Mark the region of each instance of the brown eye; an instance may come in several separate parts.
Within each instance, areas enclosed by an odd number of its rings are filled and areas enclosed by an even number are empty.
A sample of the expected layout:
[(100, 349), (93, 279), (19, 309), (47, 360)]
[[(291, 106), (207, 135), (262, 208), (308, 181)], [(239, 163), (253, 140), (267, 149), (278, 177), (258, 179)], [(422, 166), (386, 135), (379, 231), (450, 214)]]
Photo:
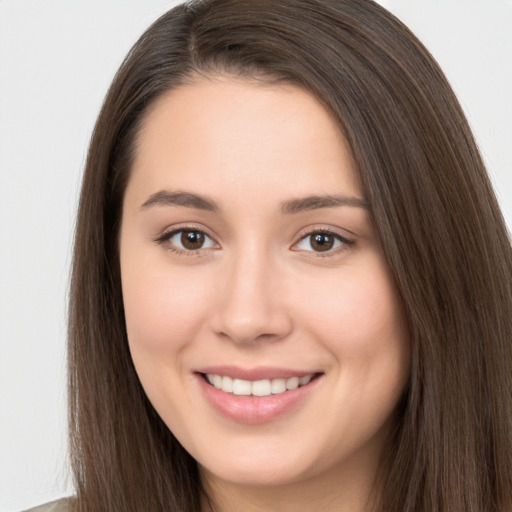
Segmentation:
[(346, 246), (347, 247), (353, 245), (353, 242), (336, 233), (327, 231), (314, 231), (302, 237), (296, 246), (296, 250), (317, 253), (332, 253), (333, 255), (337, 253), (337, 249), (342, 249)]
[(220, 247), (210, 237), (201, 230), (193, 229), (181, 229), (165, 234), (156, 241), (171, 250), (182, 253), (195, 253), (202, 250), (209, 249), (215, 249)]
[(328, 251), (334, 247), (335, 240), (334, 236), (327, 233), (316, 233), (311, 235), (310, 236), (310, 241), (311, 247), (314, 251), (321, 252)]
[(203, 232), (192, 230), (182, 230), (180, 240), (183, 247), (188, 250), (197, 250), (202, 248), (204, 244), (205, 240), (205, 236)]

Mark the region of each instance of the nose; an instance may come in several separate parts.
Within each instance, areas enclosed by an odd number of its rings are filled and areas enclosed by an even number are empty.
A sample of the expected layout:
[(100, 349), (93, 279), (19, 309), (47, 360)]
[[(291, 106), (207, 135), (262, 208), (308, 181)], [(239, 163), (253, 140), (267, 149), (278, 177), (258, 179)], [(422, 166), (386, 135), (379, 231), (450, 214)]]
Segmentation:
[(239, 344), (245, 344), (263, 340), (276, 341), (287, 336), (292, 331), (292, 319), (285, 300), (286, 289), (282, 273), (272, 262), (257, 250), (248, 250), (226, 262), (224, 272), (219, 273), (220, 283), (219, 292), (212, 314), (212, 327), (216, 334)]

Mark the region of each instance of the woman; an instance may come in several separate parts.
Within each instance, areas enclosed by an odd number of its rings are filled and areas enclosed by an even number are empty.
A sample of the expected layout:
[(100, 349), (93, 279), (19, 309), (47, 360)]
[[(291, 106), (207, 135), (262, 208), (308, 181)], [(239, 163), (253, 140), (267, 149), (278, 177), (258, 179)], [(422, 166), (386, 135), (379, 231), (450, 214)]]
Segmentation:
[(99, 117), (91, 144), (79, 207), (70, 306), (70, 406), (71, 448), (78, 498), (61, 505), (81, 511), (118, 510), (228, 511), (279, 510), (450, 512), (512, 510), (511, 365), (512, 250), (504, 223), (466, 120), (444, 76), (425, 49), (403, 25), (373, 2), (357, 0), (207, 0), (185, 4), (164, 15), (139, 40), (118, 72)]

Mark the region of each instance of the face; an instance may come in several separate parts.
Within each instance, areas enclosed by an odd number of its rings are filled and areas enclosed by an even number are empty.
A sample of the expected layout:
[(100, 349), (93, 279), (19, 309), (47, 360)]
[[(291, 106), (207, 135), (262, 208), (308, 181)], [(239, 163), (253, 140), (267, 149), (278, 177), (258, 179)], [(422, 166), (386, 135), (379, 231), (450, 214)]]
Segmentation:
[(334, 120), (311, 95), (291, 85), (267, 86), (221, 79), (188, 84), (161, 97), (145, 118), (124, 200), (120, 245), (122, 284), (128, 338), (134, 365), (147, 395), (165, 423), (209, 477), (242, 484), (271, 485), (296, 483), (311, 478), (374, 469), (390, 428), (395, 407), (403, 391), (409, 372), (408, 337), (400, 301), (387, 268), (347, 146)]

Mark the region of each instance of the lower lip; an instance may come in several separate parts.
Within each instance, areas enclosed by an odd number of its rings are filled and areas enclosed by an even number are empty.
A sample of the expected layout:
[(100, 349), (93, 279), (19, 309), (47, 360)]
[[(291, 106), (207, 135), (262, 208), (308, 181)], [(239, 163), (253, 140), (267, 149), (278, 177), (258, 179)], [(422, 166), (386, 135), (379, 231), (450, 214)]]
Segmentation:
[(247, 424), (259, 424), (272, 421), (299, 407), (309, 394), (316, 388), (321, 376), (317, 377), (304, 386), (278, 394), (261, 397), (251, 396), (241, 396), (224, 392), (207, 383), (200, 373), (197, 377), (202, 390), (207, 399), (216, 411), (228, 418), (237, 422)]

